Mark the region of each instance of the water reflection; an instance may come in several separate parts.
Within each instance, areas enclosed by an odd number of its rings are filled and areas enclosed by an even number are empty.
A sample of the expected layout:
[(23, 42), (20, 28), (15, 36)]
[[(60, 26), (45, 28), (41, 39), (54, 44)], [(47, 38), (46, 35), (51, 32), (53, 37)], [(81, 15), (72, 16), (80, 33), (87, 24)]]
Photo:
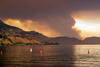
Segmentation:
[(43, 45), (41, 46), (36, 45), (38, 46), (30, 46), (20, 45), (16, 45), (18, 46), (14, 46), (2, 47), (5, 48), (4, 53), (1, 57), (0, 55), (0, 67), (75, 67), (73, 66), (74, 62), (73, 63), (74, 59), (73, 52), (73, 48), (70, 44), (70, 46), (61, 45), (57, 46), (59, 45), (44, 46)]

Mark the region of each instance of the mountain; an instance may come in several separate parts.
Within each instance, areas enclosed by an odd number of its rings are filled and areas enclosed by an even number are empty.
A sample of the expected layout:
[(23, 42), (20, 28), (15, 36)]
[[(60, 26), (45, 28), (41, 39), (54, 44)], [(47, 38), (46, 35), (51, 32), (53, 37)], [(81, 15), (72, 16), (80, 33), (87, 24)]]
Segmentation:
[(82, 41), (75, 38), (63, 37), (56, 37), (54, 38), (50, 38), (49, 37), (48, 42), (54, 42), (65, 45), (69, 45), (80, 44), (81, 42)]
[(4, 44), (8, 44), (19, 43), (31, 43), (42, 44), (42, 41), (46, 39), (47, 39), (47, 37), (37, 32), (33, 31), (28, 32), (24, 31), (23, 30), (16, 27), (5, 24), (4, 22), (0, 20), (0, 42)]
[(82, 40), (82, 41), (75, 38), (63, 37), (52, 37), (54, 38), (50, 37), (47, 37), (37, 32), (33, 31), (28, 31), (30, 32), (26, 31), (25, 31), (19, 28), (5, 24), (4, 22), (0, 20), (0, 43), (2, 43), (6, 45), (18, 43), (22, 43), (35, 44), (41, 44), (39, 45), (44, 44), (50, 44), (48, 45), (54, 44), (67, 45), (82, 44), (100, 44), (100, 37), (91, 37), (87, 38), (84, 40)]
[(88, 44), (100, 44), (100, 37), (89, 37), (84, 40), (83, 39), (83, 43)]
[(30, 32), (24, 31), (23, 30), (16, 27), (5, 24), (4, 22), (0, 20), (0, 42), (4, 44), (8, 44), (21, 43), (28, 43), (43, 44), (59, 44), (57, 43), (62, 44), (76, 44), (81, 42), (81, 41), (75, 38), (61, 37), (49, 38), (37, 32), (33, 31), (28, 31)]

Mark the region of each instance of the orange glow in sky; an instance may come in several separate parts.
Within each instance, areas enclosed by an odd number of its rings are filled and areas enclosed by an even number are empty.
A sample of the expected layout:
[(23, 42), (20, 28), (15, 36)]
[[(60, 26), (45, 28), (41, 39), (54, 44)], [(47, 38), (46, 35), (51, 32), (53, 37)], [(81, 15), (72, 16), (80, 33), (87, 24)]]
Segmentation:
[(75, 24), (72, 28), (75, 30), (77, 31), (75, 32), (78, 32), (80, 36), (80, 38), (85, 39), (83, 38), (90, 37), (95, 37), (93, 36), (97, 37), (100, 37), (100, 30), (99, 32), (100, 26), (100, 15), (97, 14), (100, 13), (100, 12), (94, 11), (90, 12), (92, 11), (89, 12), (88, 10), (88, 12), (84, 11), (80, 12), (78, 12), (73, 14), (73, 16), (72, 16), (76, 23)]
[(4, 21), (6, 24), (20, 28), (25, 31), (35, 31), (40, 33), (46, 36), (51, 37), (56, 37), (61, 35), (61, 34), (52, 29), (49, 25), (38, 21), (29, 20), (25, 20), (11, 19), (5, 19)]

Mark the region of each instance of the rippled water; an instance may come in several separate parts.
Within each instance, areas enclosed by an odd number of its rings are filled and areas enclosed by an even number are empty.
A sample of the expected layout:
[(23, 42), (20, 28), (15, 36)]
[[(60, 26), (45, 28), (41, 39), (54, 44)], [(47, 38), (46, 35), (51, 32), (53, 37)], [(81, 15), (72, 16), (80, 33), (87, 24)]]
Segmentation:
[(100, 45), (75, 45), (71, 46), (70, 44), (70, 46), (64, 45), (60, 45), (42, 46), (44, 45), (40, 46), (31, 46), (19, 45), (17, 46), (13, 46), (3, 47), (0, 52), (0, 67), (100, 67)]

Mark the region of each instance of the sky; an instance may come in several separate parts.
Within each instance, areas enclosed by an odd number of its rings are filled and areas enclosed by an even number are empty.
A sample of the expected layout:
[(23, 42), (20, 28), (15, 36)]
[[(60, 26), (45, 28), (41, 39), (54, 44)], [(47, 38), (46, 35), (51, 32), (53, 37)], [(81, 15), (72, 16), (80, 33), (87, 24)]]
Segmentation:
[(0, 0), (0, 18), (4, 20), (4, 22), (10, 25), (18, 27), (26, 31), (36, 31), (41, 33), (49, 37), (65, 36), (70, 37), (75, 37), (81, 39), (83, 39), (87, 37), (91, 37), (95, 36), (100, 37), (100, 32), (98, 31), (100, 27), (99, 28), (100, 24), (99, 20), (100, 14), (100, 0)]

